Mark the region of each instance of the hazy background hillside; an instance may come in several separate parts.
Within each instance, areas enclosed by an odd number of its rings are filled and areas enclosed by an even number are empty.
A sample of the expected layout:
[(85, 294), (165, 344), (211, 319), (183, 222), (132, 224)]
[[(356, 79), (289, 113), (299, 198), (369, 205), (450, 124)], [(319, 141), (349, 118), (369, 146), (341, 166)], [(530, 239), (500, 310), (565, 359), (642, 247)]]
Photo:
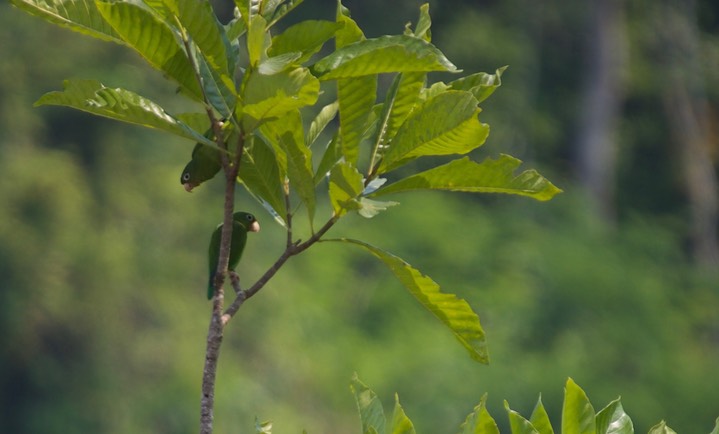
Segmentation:
[[(274, 433), (358, 433), (359, 425), (348, 383), (354, 371), (378, 392), (388, 408), (396, 391), (419, 433), (453, 433), (486, 391), (491, 413), (506, 427), (502, 400), (528, 415), (540, 392), (552, 418), (558, 423), (564, 382), (570, 375), (599, 407), (620, 395), (640, 434), (663, 418), (679, 433), (709, 433), (719, 412), (719, 282), (717, 164), (719, 146), (719, 3), (712, 1), (477, 1), (431, 0), (433, 42), (467, 73), (510, 65), (497, 92), (483, 106), (482, 120), (491, 124), (491, 138), (473, 157), (477, 160), (503, 152), (519, 157), (566, 191), (547, 204), (503, 196), (416, 194), (371, 221), (351, 216), (330, 233), (361, 238), (394, 252), (466, 300), (478, 311), (489, 340), (491, 366), (473, 363), (452, 336), (413, 300), (381, 265), (359, 251), (328, 243), (318, 245), (288, 264), (264, 291), (246, 305), (226, 333), (218, 380), (216, 426), (218, 434), (253, 430), (255, 417), (275, 421)], [(0, 287), (0, 433), (192, 433), (197, 431), (201, 373), (210, 305), (204, 297), (208, 235), (221, 219), (222, 199), (217, 182), (186, 194), (177, 180), (194, 144), (61, 108), (31, 107), (43, 93), (61, 88), (63, 78), (96, 78), (106, 84), (135, 90), (178, 112), (186, 109), (172, 87), (128, 50), (59, 29), (3, 3), (0, 7)], [(416, 20), (419, 1), (347, 0), (346, 4), (369, 37), (401, 32), (406, 21)], [(243, 192), (240, 206), (257, 214), (264, 228), (251, 238), (240, 271), (246, 283), (258, 276), (284, 248), (283, 231)], [(293, 20), (333, 17), (334, 1), (304, 0)]]

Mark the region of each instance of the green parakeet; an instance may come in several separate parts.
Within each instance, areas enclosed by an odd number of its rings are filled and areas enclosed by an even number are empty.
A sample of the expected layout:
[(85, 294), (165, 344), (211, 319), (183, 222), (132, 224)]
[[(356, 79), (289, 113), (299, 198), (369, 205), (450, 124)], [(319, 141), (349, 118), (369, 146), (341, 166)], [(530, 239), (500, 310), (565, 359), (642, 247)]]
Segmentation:
[(215, 147), (197, 143), (193, 150), (191, 160), (185, 167), (181, 175), (180, 180), (186, 191), (191, 192), (193, 188), (214, 177), (221, 170), (221, 160), (220, 151)]
[[(247, 236), (247, 232), (259, 232), (260, 225), (252, 214), (245, 212), (237, 212), (233, 214), (233, 226), (228, 266), (228, 270), (234, 270), (238, 265), (246, 244)], [(219, 260), (219, 252), (221, 237), (222, 224), (220, 224), (212, 234), (209, 247), (209, 276), (207, 298), (211, 299), (214, 293), (214, 279)]]

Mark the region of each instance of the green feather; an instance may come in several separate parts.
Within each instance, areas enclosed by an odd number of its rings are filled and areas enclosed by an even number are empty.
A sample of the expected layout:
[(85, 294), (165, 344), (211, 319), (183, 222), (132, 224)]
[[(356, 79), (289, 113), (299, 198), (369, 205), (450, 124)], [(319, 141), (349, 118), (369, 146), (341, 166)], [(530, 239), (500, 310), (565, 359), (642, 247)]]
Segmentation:
[[(233, 226), (228, 266), (228, 270), (234, 270), (238, 265), (245, 247), (247, 238), (248, 231), (257, 233), (260, 229), (259, 224), (252, 214), (244, 212), (237, 212), (233, 214)], [(211, 299), (214, 293), (214, 279), (218, 266), (222, 224), (220, 224), (212, 234), (209, 247), (209, 275), (207, 295), (208, 299)]]

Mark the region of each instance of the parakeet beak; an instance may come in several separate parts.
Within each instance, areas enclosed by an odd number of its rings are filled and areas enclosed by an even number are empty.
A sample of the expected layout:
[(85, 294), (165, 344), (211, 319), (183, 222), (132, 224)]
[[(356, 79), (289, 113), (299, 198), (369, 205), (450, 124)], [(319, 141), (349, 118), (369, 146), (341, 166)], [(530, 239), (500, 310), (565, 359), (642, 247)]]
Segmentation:
[(249, 226), (248, 231), (253, 232), (259, 232), (260, 230), (260, 226), (258, 222), (256, 221), (255, 221)]
[(184, 183), (183, 185), (184, 189), (188, 192), (192, 192), (192, 191), (195, 186), (193, 184), (189, 183)]

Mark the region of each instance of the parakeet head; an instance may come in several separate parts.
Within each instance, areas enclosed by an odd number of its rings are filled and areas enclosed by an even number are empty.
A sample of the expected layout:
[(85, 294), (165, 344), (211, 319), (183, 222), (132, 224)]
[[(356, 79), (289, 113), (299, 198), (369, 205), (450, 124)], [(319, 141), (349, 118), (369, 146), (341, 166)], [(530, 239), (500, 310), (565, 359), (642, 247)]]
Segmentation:
[(246, 212), (237, 212), (233, 214), (233, 221), (240, 224), (249, 232), (260, 232), (260, 226), (254, 215)]
[(186, 165), (182, 172), (180, 181), (183, 186), (187, 192), (192, 192), (192, 190), (204, 181), (199, 179), (196, 175), (198, 172), (196, 168), (197, 164), (197, 161), (193, 159)]

